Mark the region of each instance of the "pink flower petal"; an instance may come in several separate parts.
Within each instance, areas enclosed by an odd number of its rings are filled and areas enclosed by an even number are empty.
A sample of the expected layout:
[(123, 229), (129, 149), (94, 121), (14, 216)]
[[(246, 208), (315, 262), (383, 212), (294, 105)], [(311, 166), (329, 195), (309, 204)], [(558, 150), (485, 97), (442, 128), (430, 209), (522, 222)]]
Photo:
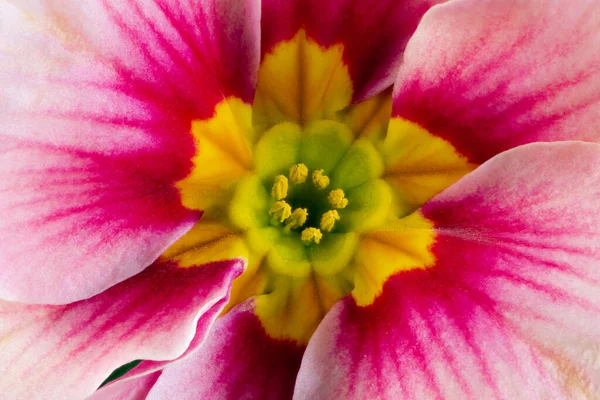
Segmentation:
[(520, 147), (497, 156), (424, 206), (423, 214), (434, 222), (440, 232), (434, 250), (442, 268), (454, 272), (455, 278), (486, 296), (521, 335), (539, 346), (544, 354), (553, 359), (572, 380), (594, 394), (593, 398), (600, 396), (600, 373), (598, 368), (600, 357), (600, 241), (600, 214), (600, 145), (572, 142), (551, 144), (534, 144)]
[[(174, 359), (161, 361), (145, 360), (140, 363), (122, 377), (104, 386), (91, 396), (89, 400), (95, 400), (105, 398), (110, 398), (110, 396), (121, 393), (125, 394), (130, 388), (136, 385), (133, 383), (125, 383), (131, 381), (138, 381), (140, 386), (147, 389), (146, 395), (154, 384), (155, 380), (150, 384), (149, 376), (152, 375), (156, 377), (162, 373), (162, 369), (169, 364), (175, 363), (193, 354), (197, 348), (203, 344), (209, 331), (216, 319), (222, 311), (229, 298), (224, 298), (209, 309), (204, 312), (197, 323), (195, 334), (193, 339), (183, 354)], [(146, 388), (146, 383), (151, 386)]]
[(195, 335), (198, 320), (204, 313), (208, 313), (210, 322), (223, 307), (228, 298), (231, 282), (242, 270), (242, 261), (209, 264), (200, 267), (180, 268), (170, 263), (157, 263), (135, 276), (92, 298), (63, 306), (46, 306), (0, 302), (0, 336), (4, 339), (0, 345), (0, 387), (8, 398), (44, 399), (49, 398), (84, 398), (92, 393), (116, 367), (136, 359), (171, 360), (183, 354)]
[(325, 47), (340, 43), (344, 46), (344, 60), (348, 65), (354, 85), (353, 101), (358, 101), (377, 94), (393, 83), (406, 43), (416, 28), (422, 16), (431, 6), (446, 0), (382, 0), (374, 2), (359, 0), (310, 0), (306, 1), (292, 0), (262, 0), (262, 50), (263, 55), (269, 52), (282, 40), (289, 40), (302, 28), (306, 29), (308, 37)]
[(592, 362), (600, 357), (600, 268), (600, 215), (600, 145), (577, 142), (524, 145), (497, 156), (427, 203), (422, 210), (423, 215), (435, 223), (437, 235), (432, 251), (436, 258), (436, 264), (429, 269), (398, 273), (387, 282), (381, 295), (368, 307), (359, 307), (350, 298), (337, 305), (325, 319), (310, 342), (300, 371), (296, 392), (297, 398), (459, 398), (463, 399), (530, 398), (578, 398), (584, 394), (595, 399), (600, 393), (593, 385), (600, 377)]
[(147, 399), (163, 399), (167, 398), (188, 399), (214, 399), (231, 398), (282, 399), (291, 397), (296, 376), (304, 349), (291, 342), (276, 340), (268, 337), (255, 314), (252, 301), (239, 305), (217, 321), (214, 328), (204, 344), (188, 356), (177, 362), (166, 366), (154, 387), (150, 392)]
[(0, 297), (12, 301), (59, 304), (90, 296), (140, 271), (153, 262), (169, 244), (185, 233), (199, 217), (198, 213), (187, 211), (181, 205), (179, 195), (172, 185), (152, 169), (153, 157), (134, 150), (130, 156), (115, 157), (54, 147), (50, 145), (25, 143), (9, 138), (3, 138), (0, 161), (0, 258), (3, 266), (0, 278)]
[(296, 385), (294, 399), (403, 399), (407, 400), (434, 399), (472, 399), (563, 398), (551, 396), (559, 393), (551, 376), (553, 372), (531, 348), (508, 329), (486, 305), (480, 305), (470, 292), (431, 279), (423, 272), (410, 272), (403, 276), (395, 276), (387, 284), (382, 295), (370, 307), (362, 308), (349, 299), (337, 304), (325, 318), (308, 345)]
[(119, 381), (104, 387), (99, 390), (91, 396), (86, 399), (91, 400), (144, 400), (162, 373), (159, 371), (144, 375), (136, 379)]
[(584, 0), (566, 3), (561, 0), (518, 0), (496, 1), (462, 0), (447, 3), (431, 10), (423, 19), (407, 47), (394, 92), (393, 114), (417, 123), (432, 133), (449, 141), (473, 162), (480, 163), (501, 152), (519, 145), (538, 141), (577, 140), (599, 141), (600, 133), (596, 126), (600, 116), (600, 3), (594, 0)]
[(253, 1), (206, 1), (181, 4), (175, 1), (38, 1), (1, 2), (0, 7), (0, 116), (0, 258), (4, 270), (0, 277), (0, 298), (11, 301), (60, 304), (87, 298), (141, 271), (196, 221), (200, 214), (184, 209), (174, 184), (190, 172), (195, 151), (190, 129), (192, 119), (210, 117), (216, 104), (231, 95), (248, 102), (252, 101), (259, 59), (259, 5)]

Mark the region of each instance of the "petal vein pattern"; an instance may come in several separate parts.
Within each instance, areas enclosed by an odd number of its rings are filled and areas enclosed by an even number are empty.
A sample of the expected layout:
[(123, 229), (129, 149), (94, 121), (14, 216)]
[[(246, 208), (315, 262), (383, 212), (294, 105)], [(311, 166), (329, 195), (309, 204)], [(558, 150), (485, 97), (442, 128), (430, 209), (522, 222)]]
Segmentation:
[(597, 267), (600, 251), (596, 238), (600, 233), (596, 219), (599, 188), (600, 145), (577, 142), (565, 142), (553, 144), (529, 144), (495, 157), (424, 205), (421, 214), (435, 225), (436, 236), (431, 251), (436, 260), (431, 268), (400, 273), (387, 280), (381, 294), (367, 308), (350, 298), (338, 303), (326, 317), (312, 338), (302, 363), (296, 387), (296, 398), (311, 398), (317, 395), (324, 398), (491, 398), (596, 398), (599, 393), (597, 364), (600, 314), (600, 271)]
[(425, 16), (407, 47), (394, 89), (393, 115), (416, 123), (434, 135), (446, 140), (473, 163), (479, 164), (501, 152), (523, 144), (542, 141), (580, 140), (597, 142), (599, 133), (595, 127), (600, 116), (600, 11), (595, 0), (583, 0), (566, 9), (560, 0), (527, 1), (515, 0), (494, 2), (469, 0), (448, 3), (434, 8)]
[[(16, 0), (0, 2), (0, 231), (0, 262), (0, 360), (4, 360), (0, 389), (10, 398), (84, 398), (119, 364), (144, 359), (133, 370), (94, 393), (90, 399), (217, 398), (311, 398), (599, 399), (600, 287), (597, 213), (599, 189), (600, 146), (597, 142), (600, 10), (595, 0), (565, 4), (559, 0), (455, 1), (419, 0), (291, 0), (91, 1)], [(55, 385), (57, 364), (64, 370), (63, 385)]]
[[(4, 302), (0, 303), (0, 355), (2, 375), (0, 381), (4, 396), (8, 398), (54, 399), (67, 398), (84, 398), (92, 393), (113, 369), (125, 363), (137, 359), (171, 360), (181, 355), (195, 336), (198, 319), (205, 313), (210, 314), (213, 307), (222, 309), (227, 299), (231, 282), (242, 270), (242, 262), (217, 263), (197, 268), (179, 268), (175, 263), (157, 263), (135, 276), (92, 298), (62, 306), (27, 305)], [(58, 367), (62, 372), (58, 384), (56, 372)]]
[(1, 143), (0, 148), (0, 233), (3, 238), (0, 251), (4, 267), (0, 282), (0, 297), (7, 300), (34, 303), (63, 304), (87, 298), (142, 271), (199, 219), (198, 210), (185, 208), (175, 184), (189, 174), (196, 145), (189, 133), (192, 120), (211, 116), (217, 103), (230, 96), (252, 102), (259, 59), (259, 7), (255, 3), (231, 1), (182, 3), (173, 1), (150, 2), (90, 1), (50, 1), (4, 2), (0, 3), (0, 87)]

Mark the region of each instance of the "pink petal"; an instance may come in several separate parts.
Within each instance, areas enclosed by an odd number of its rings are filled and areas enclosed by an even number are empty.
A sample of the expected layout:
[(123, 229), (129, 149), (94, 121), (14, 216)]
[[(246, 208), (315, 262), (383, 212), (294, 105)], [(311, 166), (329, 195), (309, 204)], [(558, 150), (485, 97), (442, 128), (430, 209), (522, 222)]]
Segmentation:
[(393, 83), (406, 43), (416, 28), (422, 16), (431, 6), (446, 0), (382, 0), (374, 2), (358, 0), (310, 0), (306, 1), (294, 0), (262, 0), (262, 50), (263, 55), (271, 51), (280, 41), (289, 40), (302, 28), (306, 29), (308, 36), (324, 47), (340, 43), (344, 46), (344, 60), (348, 65), (354, 85), (353, 101), (358, 101), (377, 94)]
[(238, 306), (217, 321), (214, 328), (204, 344), (188, 356), (177, 362), (166, 366), (147, 399), (163, 399), (167, 398), (186, 399), (217, 399), (228, 398), (283, 399), (291, 397), (297, 372), (304, 349), (291, 342), (272, 339), (265, 332), (254, 312), (253, 302), (247, 302)]
[(181, 205), (178, 193), (168, 181), (160, 176), (161, 172), (150, 170), (153, 157), (135, 150), (128, 156), (117, 157), (55, 147), (48, 144), (32, 144), (5, 137), (1, 145), (0, 161), (0, 259), (3, 265), (0, 277), (0, 297), (12, 301), (59, 304), (86, 298), (140, 271), (153, 262), (169, 244), (185, 233), (199, 217), (198, 213), (187, 211)]
[(91, 400), (144, 400), (162, 373), (160, 371), (144, 375), (136, 379), (128, 380), (118, 381), (113, 384), (103, 387), (91, 396), (86, 399)]
[(248, 102), (252, 100), (259, 59), (259, 5), (253, 1), (205, 1), (182, 4), (176, 1), (68, 1), (4, 1), (0, 6), (0, 113), (0, 261), (4, 267), (0, 279), (0, 298), (18, 302), (59, 304), (87, 298), (141, 271), (196, 221), (200, 214), (184, 209), (174, 183), (188, 175), (195, 150), (190, 131), (191, 119), (211, 117), (215, 104), (232, 95)]
[(417, 123), (433, 134), (446, 139), (473, 162), (480, 163), (503, 151), (525, 143), (576, 139), (590, 141), (600, 141), (599, 131), (596, 126), (600, 116), (600, 3), (594, 0), (584, 0), (566, 3), (561, 0), (518, 0), (496, 1), (465, 0), (450, 2), (431, 10), (423, 19), (407, 47), (394, 94), (393, 114)]
[(194, 337), (198, 320), (206, 312), (211, 322), (227, 301), (232, 280), (241, 272), (243, 262), (221, 262), (198, 267), (180, 268), (170, 263), (155, 264), (137, 275), (89, 299), (63, 306), (46, 306), (0, 302), (0, 337), (5, 338), (0, 347), (0, 387), (7, 398), (84, 398), (92, 393), (115, 368), (136, 359), (171, 360), (183, 354)]
[(204, 342), (210, 329), (218, 316), (223, 311), (224, 305), (228, 302), (229, 298), (224, 298), (202, 314), (196, 325), (195, 335), (184, 353), (175, 359), (159, 361), (145, 360), (140, 363), (122, 377), (104, 386), (91, 396), (89, 400), (95, 400), (105, 398), (109, 398), (116, 394), (121, 394), (125, 395), (129, 388), (134, 387), (136, 381), (146, 395), (156, 382), (150, 380), (149, 376), (154, 376), (156, 379), (162, 373), (162, 369), (168, 365), (179, 361), (193, 354)]
[(339, 305), (326, 317), (309, 344), (299, 375), (296, 392), (298, 398), (329, 398), (337, 396), (348, 398), (463, 398), (467, 399), (526, 398), (578, 398), (584, 394), (595, 399), (600, 393), (593, 385), (600, 377), (591, 360), (598, 360), (600, 337), (600, 241), (600, 149), (600, 145), (577, 142), (525, 145), (497, 156), (427, 203), (422, 210), (424, 216), (435, 223), (437, 235), (432, 251), (437, 260), (432, 268), (399, 273), (386, 283), (383, 293), (371, 306), (360, 308), (349, 298)]
[(442, 268), (454, 272), (456, 279), (484, 294), (521, 335), (539, 346), (546, 355), (552, 358), (571, 379), (589, 390), (595, 390), (594, 398), (600, 395), (600, 373), (598, 367), (600, 356), (600, 241), (600, 214), (600, 145), (569, 142), (565, 143), (527, 145), (497, 156), (424, 206), (423, 214), (434, 222), (440, 232), (434, 250)]
[(405, 400), (436, 399), (513, 399), (564, 398), (551, 396), (559, 393), (552, 379), (553, 370), (525, 343), (521, 340), (484, 304), (480, 304), (469, 292), (437, 280), (420, 271), (392, 278), (385, 287), (384, 292), (371, 306), (362, 309), (349, 298), (337, 304), (325, 318), (308, 345), (296, 383), (294, 399), (401, 399)]
[[(38, 78), (45, 86), (32, 88), (47, 91), (48, 84), (61, 95), (78, 94), (83, 98), (73, 100), (56, 111), (65, 111), (68, 106), (80, 106), (79, 111), (93, 112), (85, 105), (94, 105), (96, 95), (120, 95), (125, 106), (142, 102), (145, 112), (156, 111), (161, 116), (172, 114), (180, 117), (207, 118), (213, 115), (214, 105), (231, 96), (250, 103), (253, 98), (259, 61), (260, 3), (254, 0), (194, 0), (183, 2), (175, 0), (147, 1), (92, 0), (86, 2), (54, 0), (14, 0), (13, 5), (3, 5), (3, 36), (0, 43), (0, 49), (8, 59), (1, 71), (12, 78), (15, 85), (25, 83), (26, 78)], [(120, 111), (118, 106), (102, 110), (107, 118)], [(56, 98), (53, 105), (61, 105)]]

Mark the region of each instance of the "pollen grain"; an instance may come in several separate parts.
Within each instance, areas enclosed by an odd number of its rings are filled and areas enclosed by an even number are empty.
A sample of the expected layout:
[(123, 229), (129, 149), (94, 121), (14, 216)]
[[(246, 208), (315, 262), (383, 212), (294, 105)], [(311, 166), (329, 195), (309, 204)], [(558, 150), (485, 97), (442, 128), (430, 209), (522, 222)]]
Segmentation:
[(295, 184), (300, 184), (305, 182), (308, 176), (308, 169), (306, 165), (302, 163), (294, 165), (290, 167), (289, 176), (290, 180)]
[(343, 190), (341, 189), (335, 189), (330, 192), (328, 197), (328, 201), (333, 207), (337, 209), (341, 209), (345, 208), (348, 204), (348, 199), (345, 198), (345, 194)]
[(324, 170), (320, 169), (318, 170), (313, 171), (312, 178), (313, 183), (319, 190), (323, 190), (324, 189), (329, 185), (330, 181), (329, 177), (325, 175), (324, 174)]
[(319, 228), (310, 227), (304, 229), (301, 234), (301, 239), (304, 243), (309, 244), (312, 242), (319, 244), (323, 236)]
[(279, 175), (275, 177), (274, 183), (272, 187), (271, 193), (272, 197), (277, 200), (281, 200), (287, 197), (288, 189), (288, 180), (286, 176), (282, 175)]
[(284, 222), (291, 214), (291, 207), (286, 201), (281, 200), (278, 201), (270, 208), (269, 213), (271, 216), (279, 222)]
[(296, 208), (292, 213), (286, 220), (286, 224), (285, 229), (288, 230), (298, 228), (303, 226), (306, 222), (308, 216), (308, 212), (306, 208)]

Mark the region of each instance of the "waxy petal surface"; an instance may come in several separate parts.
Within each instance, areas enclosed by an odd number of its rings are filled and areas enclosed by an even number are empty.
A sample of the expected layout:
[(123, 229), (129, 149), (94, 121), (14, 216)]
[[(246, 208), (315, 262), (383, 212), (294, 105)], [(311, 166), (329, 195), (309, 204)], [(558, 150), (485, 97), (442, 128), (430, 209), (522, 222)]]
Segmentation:
[[(230, 295), (217, 302), (209, 309), (203, 313), (197, 323), (194, 337), (183, 354), (174, 359), (164, 360), (160, 361), (146, 360), (142, 361), (123, 376), (115, 380), (108, 383), (97, 391), (90, 399), (95, 400), (118, 395), (126, 396), (128, 391), (132, 388), (139, 387), (140, 391), (140, 397), (143, 399), (154, 385), (163, 368), (171, 363), (175, 363), (193, 354), (196, 349), (203, 344), (208, 334), (210, 329), (220, 313), (224, 312), (224, 307), (230, 299)], [(152, 376), (157, 379), (152, 380)]]
[(566, 3), (560, 0), (518, 0), (496, 1), (460, 0), (443, 4), (427, 13), (407, 46), (394, 92), (393, 115), (415, 122), (431, 133), (447, 140), (473, 163), (481, 163), (501, 152), (522, 144), (539, 141), (576, 140), (600, 141), (597, 123), (600, 118), (600, 4), (593, 0), (585, 0)]
[(299, 375), (296, 391), (296, 398), (473, 398), (597, 398), (599, 374), (592, 361), (597, 359), (600, 340), (600, 247), (597, 238), (600, 233), (600, 223), (597, 211), (600, 204), (600, 145), (578, 142), (524, 145), (497, 156), (427, 203), (422, 210), (423, 216), (435, 224), (436, 239), (431, 249), (436, 261), (429, 269), (401, 272), (388, 280), (381, 295), (368, 307), (359, 307), (351, 297), (337, 304), (326, 317), (309, 343)]
[(525, 343), (496, 321), (496, 316), (473, 301), (468, 292), (445, 288), (441, 283), (428, 287), (421, 286), (429, 283), (422, 273), (409, 272), (407, 276), (396, 276), (386, 285), (383, 295), (367, 308), (360, 308), (350, 299), (338, 303), (326, 317), (313, 337), (305, 355), (296, 385), (294, 399), (367, 399), (497, 399), (522, 398), (538, 398), (541, 393), (550, 396), (557, 393), (555, 386), (550, 385), (552, 370), (546, 369), (540, 357)]
[(192, 120), (211, 117), (216, 104), (232, 96), (251, 103), (259, 60), (259, 5), (253, 1), (132, 2), (108, 1), (50, 1), (7, 1), (0, 4), (0, 119), (0, 224), (2, 273), (0, 277), (0, 297), (10, 301), (59, 304), (87, 298), (141, 271), (198, 219), (198, 212), (185, 209), (174, 185), (190, 172), (195, 145), (190, 130)]
[(353, 84), (352, 100), (357, 101), (373, 96), (392, 84), (398, 67), (402, 59), (402, 54), (408, 40), (416, 28), (423, 14), (432, 6), (444, 0), (385, 0), (374, 2), (358, 0), (312, 0), (306, 1), (292, 0), (263, 0), (262, 5), (262, 51), (263, 55), (272, 51), (278, 43), (292, 39), (301, 28), (305, 29), (307, 37), (315, 41), (322, 47), (328, 47), (338, 44), (343, 46), (343, 59), (348, 68)]
[(227, 301), (232, 280), (242, 271), (243, 264), (240, 260), (203, 265), (199, 267), (182, 268), (171, 262), (154, 264), (139, 274), (89, 299), (63, 306), (26, 305), (6, 302), (0, 303), (0, 356), (1, 374), (0, 383), (4, 395), (10, 398), (83, 398), (91, 394), (114, 369), (135, 359), (172, 360), (182, 355), (195, 337), (199, 318), (207, 312), (211, 322)]
[(205, 343), (187, 357), (166, 367), (147, 398), (152, 399), (177, 398), (183, 400), (205, 398), (232, 398), (281, 399), (291, 397), (296, 376), (304, 349), (291, 342), (272, 339), (265, 332), (254, 312), (254, 303), (250, 300), (234, 308), (216, 322), (212, 331)]
[(182, 208), (177, 191), (151, 167), (155, 156), (140, 153), (118, 158), (88, 152), (57, 148), (50, 144), (34, 144), (11, 138), (3, 138), (0, 152), (0, 257), (2, 264), (0, 279), (0, 297), (13, 301), (58, 304), (88, 297), (140, 271), (153, 262), (168, 245), (186, 232), (199, 217), (199, 213), (192, 213)]
[(159, 371), (144, 375), (135, 379), (119, 381), (104, 387), (99, 390), (91, 396), (86, 399), (91, 400), (144, 400), (162, 373)]
[(182, 355), (172, 360), (158, 361), (145, 360), (141, 362), (123, 376), (106, 384), (87, 399), (91, 400), (99, 400), (103, 399), (112, 400), (113, 398), (122, 399), (145, 399), (166, 365), (177, 362), (193, 353), (204, 341), (211, 327), (215, 320), (223, 310), (225, 304), (229, 299), (226, 298), (216, 303), (208, 310), (204, 312), (198, 321), (194, 338)]

